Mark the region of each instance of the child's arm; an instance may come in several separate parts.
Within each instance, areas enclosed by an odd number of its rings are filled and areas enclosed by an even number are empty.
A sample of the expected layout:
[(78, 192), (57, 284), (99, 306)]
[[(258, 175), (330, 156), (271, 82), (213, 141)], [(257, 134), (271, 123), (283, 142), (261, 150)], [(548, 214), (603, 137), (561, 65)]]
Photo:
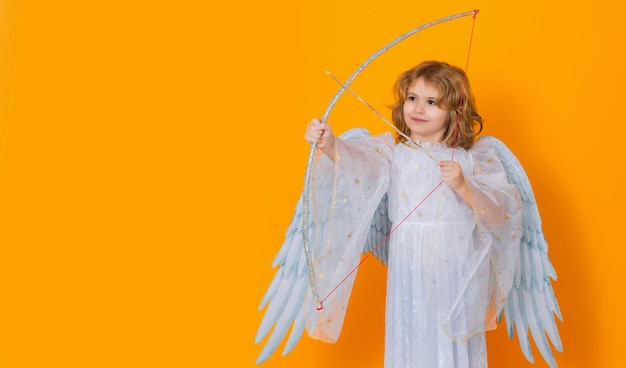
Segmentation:
[(316, 143), (318, 148), (333, 161), (335, 161), (335, 137), (329, 124), (321, 121), (315, 117), (307, 126), (305, 134), (305, 140), (311, 144)]
[(504, 212), (504, 207), (500, 204), (487, 197), (480, 191), (475, 191), (479, 198), (476, 198), (471, 189), (470, 184), (466, 181), (459, 163), (455, 161), (441, 161), (438, 163), (442, 172), (442, 180), (464, 201), (465, 201), (476, 214), (477, 208), (475, 207), (479, 206), (480, 216), (483, 220), (495, 228), (500, 228), (503, 224), (505, 219)]

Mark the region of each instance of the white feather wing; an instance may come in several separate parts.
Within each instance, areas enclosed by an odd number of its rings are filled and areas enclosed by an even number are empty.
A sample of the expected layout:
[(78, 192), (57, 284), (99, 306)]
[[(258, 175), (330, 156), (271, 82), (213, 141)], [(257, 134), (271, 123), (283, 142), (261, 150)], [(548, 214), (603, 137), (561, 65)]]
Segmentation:
[(370, 252), (386, 266), (388, 259), (388, 240), (392, 224), (388, 216), (388, 199), (386, 193), (381, 200), (372, 218), (372, 221), (366, 242), (364, 246), (364, 253)]
[(479, 139), (491, 142), (497, 150), (510, 182), (518, 186), (522, 200), (523, 214), (522, 224), (523, 228), (523, 235), (520, 245), (520, 255), (516, 266), (514, 283), (506, 302), (503, 307), (508, 334), (511, 339), (517, 330), (518, 339), (523, 353), (530, 362), (534, 362), (528, 331), (545, 361), (553, 368), (557, 367), (549, 342), (549, 340), (557, 351), (562, 352), (563, 347), (557, 328), (555, 314), (562, 322), (562, 316), (551, 283), (551, 279), (556, 280), (556, 273), (548, 256), (548, 246), (543, 233), (541, 220), (531, 184), (520, 162), (505, 144), (496, 138), (486, 136)]
[[(308, 271), (304, 249), (302, 233), (303, 229), (303, 201), (301, 196), (297, 204), (295, 213), (287, 230), (284, 241), (271, 266), (278, 268), (259, 306), (259, 311), (268, 306), (255, 337), (255, 343), (259, 343), (271, 332), (270, 336), (257, 359), (258, 365), (270, 357), (283, 340), (292, 326), (291, 333), (283, 351), (283, 356), (293, 349), (301, 337), (305, 327), (304, 299), (306, 291), (309, 286)], [(312, 219), (309, 224), (309, 230), (312, 225)]]

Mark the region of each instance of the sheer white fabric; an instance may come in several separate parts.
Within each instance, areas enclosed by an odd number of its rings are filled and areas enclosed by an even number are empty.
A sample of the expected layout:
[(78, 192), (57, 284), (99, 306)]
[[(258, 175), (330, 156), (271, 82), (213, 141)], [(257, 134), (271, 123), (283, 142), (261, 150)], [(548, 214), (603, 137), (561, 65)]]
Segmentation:
[(328, 342), (336, 342), (342, 327), (347, 305), (351, 292), (356, 272), (350, 274), (359, 263), (371, 221), (372, 215), (386, 191), (389, 183), (389, 165), (392, 155), (393, 137), (386, 135), (378, 137), (370, 137), (366, 130), (358, 129), (343, 134), (354, 141), (337, 139), (335, 163), (323, 154), (317, 158), (312, 175), (312, 194), (314, 225), (312, 240), (312, 251), (318, 291), (320, 299), (330, 295), (324, 302), (322, 311), (315, 311), (315, 304), (309, 291), (305, 299), (305, 305), (308, 309), (307, 329), (311, 337)]
[[(337, 140), (337, 158), (334, 163), (325, 156), (320, 156), (314, 169), (314, 219), (322, 225), (314, 231), (315, 268), (321, 297), (327, 295), (358, 264), (373, 212), (386, 192), (389, 199), (389, 215), (395, 229), (390, 238), (387, 289), (385, 356), (385, 368), (446, 367), (487, 367), (485, 331), (495, 327), (495, 319), (511, 287), (521, 233), (521, 206), (517, 188), (508, 182), (495, 150), (486, 143), (477, 144), (469, 151), (458, 148), (454, 151), (454, 160), (460, 163), (473, 195), (474, 210), (444, 184), (428, 195), (441, 181), (441, 173), (436, 160), (450, 160), (453, 150), (438, 144), (423, 145), (435, 161), (420, 149), (403, 144), (394, 145), (390, 134), (372, 137), (356, 132), (351, 140)], [(332, 342), (338, 339), (355, 273), (327, 299), (321, 312), (312, 312), (307, 325), (310, 336)]]

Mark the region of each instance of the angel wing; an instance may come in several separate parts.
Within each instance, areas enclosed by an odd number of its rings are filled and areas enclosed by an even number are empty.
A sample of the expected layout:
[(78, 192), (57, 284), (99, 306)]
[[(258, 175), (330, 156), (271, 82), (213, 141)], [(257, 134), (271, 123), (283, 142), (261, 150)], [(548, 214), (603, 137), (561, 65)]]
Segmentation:
[[(302, 237), (303, 225), (303, 200), (301, 195), (298, 201), (294, 215), (286, 232), (285, 240), (272, 263), (272, 267), (279, 266), (259, 306), (260, 311), (269, 303), (268, 307), (257, 331), (255, 343), (260, 343), (274, 326), (271, 335), (257, 359), (256, 363), (260, 364), (270, 357), (284, 338), (292, 325), (291, 333), (282, 354), (284, 355), (291, 351), (300, 339), (305, 327), (305, 310), (304, 306), (305, 292), (309, 286), (308, 273)], [(308, 225), (310, 230), (313, 221), (311, 219)]]
[[(308, 274), (308, 269), (303, 241), (303, 199), (302, 194), (297, 203), (294, 215), (287, 229), (284, 241), (271, 266), (278, 268), (259, 306), (259, 310), (267, 308), (256, 335), (255, 340), (257, 344), (264, 340), (271, 331), (270, 335), (257, 359), (256, 363), (260, 364), (269, 358), (282, 342), (291, 328), (291, 332), (283, 350), (283, 355), (289, 353), (299, 341), (306, 327), (307, 311), (305, 304), (306, 293), (310, 285)], [(385, 194), (372, 217), (372, 221), (364, 247), (364, 252), (373, 251), (373, 254), (386, 265), (387, 259), (387, 238), (391, 224), (387, 216), (387, 198)], [(346, 140), (356, 140), (370, 134), (366, 130), (357, 128), (346, 131), (340, 138)], [(317, 221), (314, 226), (325, 228), (328, 223)], [(310, 217), (307, 230), (311, 232), (314, 220)], [(326, 212), (325, 208), (319, 211)]]
[(557, 351), (562, 352), (563, 348), (556, 324), (555, 315), (562, 321), (562, 316), (549, 278), (556, 280), (557, 276), (552, 264), (547, 254), (548, 246), (543, 233), (541, 220), (531, 184), (521, 164), (509, 148), (502, 142), (495, 137), (485, 136), (478, 139), (490, 141), (496, 149), (506, 172), (509, 182), (517, 185), (522, 199), (523, 215), (522, 219), (523, 235), (520, 245), (520, 254), (516, 266), (514, 283), (501, 313), (504, 313), (508, 335), (512, 339), (516, 330), (521, 348), (525, 356), (529, 361), (534, 363), (528, 332), (532, 335), (533, 339), (545, 361), (553, 368), (557, 365), (548, 342), (548, 338)]
[(388, 259), (388, 239), (391, 229), (392, 224), (388, 216), (388, 199), (386, 193), (381, 200), (373, 216), (370, 229), (364, 248), (364, 253), (370, 252), (386, 266)]

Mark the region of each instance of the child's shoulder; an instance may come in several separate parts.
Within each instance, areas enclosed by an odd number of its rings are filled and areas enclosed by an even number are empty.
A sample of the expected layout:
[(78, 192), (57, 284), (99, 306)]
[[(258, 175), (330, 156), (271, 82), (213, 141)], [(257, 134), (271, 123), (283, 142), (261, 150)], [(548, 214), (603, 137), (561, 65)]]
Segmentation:
[(472, 149), (494, 148), (494, 142), (497, 138), (490, 136), (482, 136), (477, 139), (472, 147)]
[(339, 136), (339, 138), (344, 140), (353, 141), (372, 136), (371, 135), (370, 133), (367, 129), (363, 128), (353, 128), (346, 131)]
[(470, 154), (476, 159), (488, 162), (492, 160), (500, 161), (500, 153), (503, 143), (498, 139), (492, 136), (481, 136), (469, 150)]
[(493, 151), (497, 151), (497, 147), (504, 144), (497, 138), (492, 136), (482, 136), (477, 139), (473, 146), (470, 148), (470, 152)]
[(372, 135), (367, 129), (363, 128), (353, 128), (346, 131), (339, 136), (340, 139), (350, 141), (356, 141), (368, 138), (375, 138), (380, 139), (386, 142), (393, 144), (394, 138), (392, 134), (388, 132), (383, 133), (378, 135)]

